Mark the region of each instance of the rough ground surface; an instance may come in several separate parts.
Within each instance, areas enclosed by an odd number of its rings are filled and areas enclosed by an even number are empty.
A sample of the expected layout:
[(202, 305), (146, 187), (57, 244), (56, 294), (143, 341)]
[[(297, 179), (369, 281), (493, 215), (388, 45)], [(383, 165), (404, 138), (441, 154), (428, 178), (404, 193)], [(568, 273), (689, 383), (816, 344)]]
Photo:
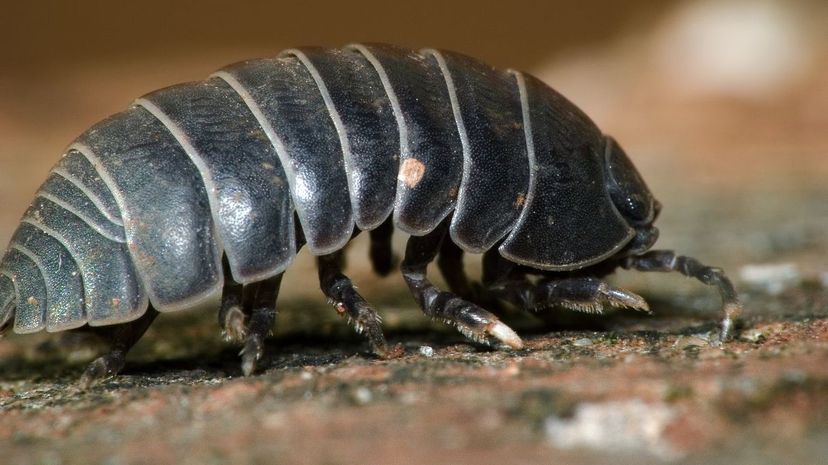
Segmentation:
[[(627, 314), (565, 322), (574, 327), (591, 326), (602, 330), (574, 329), (546, 333), (527, 320), (514, 323), (526, 334), (527, 348), (518, 352), (494, 351), (472, 346), (447, 331), (399, 330), (391, 337), (406, 346), (406, 356), (389, 362), (367, 355), (364, 345), (340, 329), (321, 332), (298, 320), (293, 331), (271, 341), (260, 375), (240, 379), (236, 350), (219, 344), (212, 322), (192, 316), (164, 318), (138, 347), (125, 373), (83, 393), (74, 384), (89, 354), (65, 341), (60, 350), (74, 362), (52, 356), (50, 346), (2, 343), (0, 444), (6, 463), (242, 463), (265, 463), (275, 458), (284, 463), (429, 463), (434, 460), (486, 463), (535, 463), (559, 460), (569, 463), (600, 463), (609, 456), (651, 461), (680, 460), (690, 463), (724, 463), (723, 451), (732, 463), (811, 463), (828, 452), (828, 294), (812, 283), (777, 296), (749, 295), (749, 313), (738, 339), (719, 349), (709, 345), (712, 298), (695, 294), (678, 301), (651, 297), (657, 317), (634, 317)], [(293, 304), (283, 312), (333, 311)], [(418, 317), (406, 311), (396, 323), (403, 328)], [(64, 454), (76, 450), (77, 461)]]
[[(364, 241), (357, 244), (350, 256), (352, 276), (364, 294), (383, 314), (390, 341), (403, 344), (406, 355), (395, 360), (378, 360), (323, 300), (307, 256), (290, 269), (283, 288), (277, 334), (267, 342), (267, 355), (255, 377), (241, 378), (237, 347), (221, 342), (213, 310), (161, 316), (129, 357), (124, 373), (82, 393), (75, 384), (85, 365), (97, 355), (96, 346), (74, 335), (12, 336), (0, 341), (0, 464), (102, 464), (336, 463), (419, 464), (442, 463), (511, 464), (565, 463), (828, 464), (828, 139), (828, 52), (812, 48), (807, 70), (763, 95), (737, 98), (717, 88), (688, 96), (653, 57), (653, 48), (685, 17), (680, 12), (629, 39), (531, 69), (563, 91), (620, 140), (666, 208), (657, 224), (663, 233), (657, 247), (675, 249), (726, 269), (737, 285), (745, 302), (745, 315), (735, 340), (718, 349), (707, 343), (716, 329), (719, 301), (715, 291), (677, 275), (620, 273), (613, 282), (639, 293), (650, 301), (653, 316), (620, 311), (597, 317), (558, 312), (548, 322), (520, 313), (503, 315), (528, 343), (523, 351), (494, 350), (468, 343), (451, 329), (424, 320), (405, 291), (399, 274), (380, 280), (367, 271)], [(36, 79), (0, 74), (0, 113), (0, 247), (6, 243), (29, 199), (62, 146), (91, 123), (123, 107), (132, 97), (172, 82), (201, 77), (224, 62), (256, 53), (223, 50), (190, 55), (184, 51), (73, 68), (63, 63)], [(679, 67), (685, 82), (705, 82), (707, 67)], [(304, 34), (279, 46), (310, 42)], [(760, 63), (774, 58), (763, 48)], [(758, 268), (740, 278), (747, 264)], [(417, 45), (441, 45), (422, 38)], [(752, 2), (707, 2), (746, 5)]]

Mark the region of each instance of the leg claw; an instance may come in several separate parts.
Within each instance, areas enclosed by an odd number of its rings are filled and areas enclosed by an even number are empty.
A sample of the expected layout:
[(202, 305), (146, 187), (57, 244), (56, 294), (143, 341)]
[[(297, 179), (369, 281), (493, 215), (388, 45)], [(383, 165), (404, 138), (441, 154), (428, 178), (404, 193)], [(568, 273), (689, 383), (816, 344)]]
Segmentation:
[(78, 385), (81, 390), (86, 390), (95, 384), (105, 379), (118, 373), (124, 367), (124, 356), (116, 353), (112, 353), (99, 357), (90, 363), (79, 380)]
[(224, 325), (224, 337), (226, 341), (240, 342), (245, 340), (247, 333), (247, 329), (245, 325), (245, 315), (239, 306), (233, 306), (226, 313)]
[(652, 313), (651, 312), (647, 303), (642, 297), (632, 292), (623, 289), (607, 286), (601, 290), (601, 293), (609, 304), (615, 307), (624, 307), (648, 313)]
[(242, 362), (241, 366), (244, 376), (250, 376), (256, 371), (257, 363), (261, 358), (263, 354), (263, 343), (257, 335), (250, 335), (239, 355), (242, 357)]
[(742, 312), (743, 308), (738, 302), (729, 302), (724, 305), (723, 310), (725, 317), (722, 322), (721, 327), (721, 331), (719, 337), (719, 341), (722, 343), (729, 341), (731, 339), (735, 319), (737, 319)]
[(523, 343), (520, 337), (507, 325), (501, 321), (493, 314), (474, 304), (468, 302), (457, 297), (453, 297), (446, 303), (443, 318), (456, 325), (459, 331), (467, 337), (475, 341), (491, 345), (495, 343), (501, 343), (514, 349), (519, 349), (523, 347)]
[(490, 336), (513, 349), (519, 350), (523, 348), (524, 346), (522, 339), (508, 326), (500, 321), (496, 321), (488, 325), (486, 331)]

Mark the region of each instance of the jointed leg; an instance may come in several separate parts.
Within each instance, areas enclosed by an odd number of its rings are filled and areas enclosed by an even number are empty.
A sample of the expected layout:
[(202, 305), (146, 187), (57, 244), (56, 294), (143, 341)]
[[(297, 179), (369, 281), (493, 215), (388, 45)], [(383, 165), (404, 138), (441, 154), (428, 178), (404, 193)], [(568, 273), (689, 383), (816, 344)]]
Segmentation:
[(393, 225), (393, 219), (390, 215), (380, 226), (369, 232), (370, 238), (370, 250), (369, 254), (373, 269), (379, 276), (387, 276), (392, 270), (395, 264), (397, 257), (394, 256), (392, 247)]
[(527, 310), (536, 310), (549, 307), (560, 307), (593, 313), (602, 312), (605, 303), (615, 307), (629, 307), (638, 310), (649, 311), (647, 303), (639, 296), (623, 289), (613, 287), (598, 278), (587, 276), (579, 276), (554, 278), (548, 277), (536, 284), (527, 279), (526, 274), (513, 263), (503, 259), (494, 247), (483, 256), (483, 283), (486, 289), (497, 298)]
[(130, 322), (110, 326), (96, 327), (90, 327), (89, 331), (103, 338), (109, 342), (110, 346), (109, 352), (90, 363), (78, 382), (82, 390), (86, 389), (95, 383), (118, 373), (124, 367), (126, 354), (144, 334), (158, 314), (156, 310), (150, 306), (140, 318)]
[(375, 353), (383, 357), (392, 357), (398, 355), (402, 348), (388, 349), (382, 330), (381, 318), (356, 290), (351, 280), (342, 273), (344, 265), (344, 258), (342, 250), (331, 254), (317, 257), (320, 286), (325, 295), (332, 300), (338, 313), (343, 316), (347, 315), (354, 324), (358, 332), (366, 334)]
[(444, 221), (440, 226), (425, 236), (412, 236), (407, 243), (405, 257), (401, 266), (404, 277), (414, 297), (425, 314), (433, 318), (440, 319), (455, 325), (461, 333), (478, 342), (491, 343), (495, 341), (501, 342), (513, 348), (521, 348), (524, 344), (513, 330), (503, 323), (493, 314), (451, 293), (442, 291), (434, 286), (426, 277), (427, 267), (435, 258), (440, 248), (441, 243), (447, 231), (448, 223)]
[(262, 357), (264, 349), (264, 340), (271, 334), (276, 315), (276, 303), (283, 274), (280, 274), (260, 282), (252, 284), (247, 287), (250, 303), (249, 320), (246, 326), (246, 334), (243, 348), (240, 353), (242, 357), (242, 370), (245, 376), (249, 376), (255, 371), (257, 363)]
[(221, 300), (221, 304), (218, 317), (225, 339), (229, 341), (242, 342), (245, 338), (247, 333), (246, 322), (246, 317), (243, 308), (243, 285), (234, 281), (229, 267), (229, 263), (226, 256), (223, 256), (224, 285)]
[(437, 265), (446, 282), (450, 291), (462, 298), (466, 300), (473, 300), (475, 293), (471, 284), (464, 270), (463, 261), (464, 251), (451, 240), (445, 238), (442, 242), (437, 260)]
[(729, 339), (733, 324), (733, 320), (739, 316), (742, 310), (742, 306), (738, 299), (738, 296), (731, 282), (721, 269), (705, 266), (694, 258), (678, 255), (668, 250), (651, 251), (641, 255), (629, 257), (622, 262), (622, 266), (626, 269), (634, 269), (642, 271), (677, 271), (686, 276), (694, 278), (708, 285), (716, 286), (721, 296), (723, 305), (722, 310), (724, 315), (721, 325), (720, 341), (725, 341)]
[(643, 298), (629, 291), (611, 286), (598, 278), (590, 277), (576, 277), (572, 278), (544, 280), (535, 287), (531, 300), (535, 303), (533, 308), (560, 307), (590, 313), (602, 313), (605, 304), (615, 307), (626, 307), (642, 311), (649, 312), (649, 306)]
[(515, 264), (504, 259), (495, 246), (484, 253), (482, 264), (482, 292), (486, 293), (488, 300), (496, 301), (498, 300), (505, 301), (519, 308), (530, 309), (534, 307), (534, 284), (527, 279), (525, 273), (519, 272)]
[(559, 307), (582, 312), (593, 313), (602, 313), (605, 304), (615, 307), (624, 307), (649, 312), (649, 306), (643, 298), (629, 291), (611, 286), (598, 278), (590, 277), (580, 277), (557, 279), (546, 279), (535, 285), (524, 277), (516, 276), (508, 280), (499, 283), (491, 287), (490, 291), (499, 298), (527, 310), (536, 311), (554, 307)]

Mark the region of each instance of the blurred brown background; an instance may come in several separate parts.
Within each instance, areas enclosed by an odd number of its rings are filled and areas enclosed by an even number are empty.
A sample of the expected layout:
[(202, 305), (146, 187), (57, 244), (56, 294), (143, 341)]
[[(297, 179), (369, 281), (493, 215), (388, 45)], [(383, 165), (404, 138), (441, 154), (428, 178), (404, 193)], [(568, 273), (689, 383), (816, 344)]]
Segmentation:
[[(353, 251), (352, 275), (368, 299), (378, 305), (397, 340), (409, 341), (407, 359), (375, 361), (325, 305), (307, 256), (288, 271), (278, 332), (261, 376), (239, 381), (235, 349), (220, 344), (212, 314), (204, 313), (200, 324), (164, 315), (133, 353), (142, 363), (129, 365), (126, 374), (88, 394), (70, 388), (90, 354), (85, 352), (47, 366), (27, 336), (0, 342), (0, 445), (18, 463), (89, 463), (106, 458), (109, 463), (268, 463), (277, 455), (295, 463), (385, 463), (541, 463), (554, 456), (559, 463), (604, 463), (620, 449), (671, 462), (701, 454), (703, 463), (814, 463), (828, 454), (828, 259), (828, 3), (821, 1), (745, 0), (647, 1), (355, 1), (330, 3), (259, 1), (0, 1), (0, 248), (4, 247), (37, 188), (66, 145), (93, 123), (128, 106), (139, 95), (178, 82), (201, 79), (225, 64), (301, 45), (337, 46), (357, 40), (457, 50), (497, 65), (531, 71), (570, 98), (622, 143), (665, 208), (659, 222), (661, 248), (673, 248), (726, 268), (744, 294), (748, 318), (741, 337), (723, 350), (708, 347), (697, 325), (714, 319), (719, 301), (711, 289), (675, 276), (621, 273), (619, 281), (654, 302), (655, 318), (610, 321), (609, 330), (529, 333), (530, 351), (518, 355), (473, 349), (427, 325), (395, 275), (381, 280), (368, 274), (363, 250)], [(419, 354), (420, 340), (435, 347), (436, 359)], [(727, 460), (709, 454), (716, 448), (733, 448)], [(586, 405), (582, 419), (572, 405)]]
[[(703, 203), (731, 198), (729, 214), (755, 216), (758, 207), (773, 229), (784, 226), (775, 212), (792, 214), (787, 205), (812, 205), (813, 195), (824, 195), (828, 174), (828, 25), (825, 2), (752, 1), (744, 0), (687, 2), (590, 0), (575, 2), (395, 2), (381, 1), (332, 3), (256, 1), (244, 2), (147, 0), (133, 3), (98, 1), (3, 2), (0, 28), (0, 243), (6, 243), (37, 186), (68, 143), (91, 124), (120, 110), (141, 94), (181, 81), (201, 79), (220, 66), (246, 58), (273, 54), (286, 47), (311, 44), (334, 46), (353, 41), (384, 41), (412, 47), (438, 47), (461, 51), (502, 67), (514, 67), (535, 73), (583, 107), (603, 128), (622, 142), (667, 208), (661, 225), (667, 246), (680, 246), (686, 224), (682, 202), (692, 196), (699, 208), (727, 206)], [(763, 251), (744, 246), (738, 259), (764, 260)], [(786, 208), (767, 212), (785, 195)], [(803, 208), (801, 215), (826, 214)]]

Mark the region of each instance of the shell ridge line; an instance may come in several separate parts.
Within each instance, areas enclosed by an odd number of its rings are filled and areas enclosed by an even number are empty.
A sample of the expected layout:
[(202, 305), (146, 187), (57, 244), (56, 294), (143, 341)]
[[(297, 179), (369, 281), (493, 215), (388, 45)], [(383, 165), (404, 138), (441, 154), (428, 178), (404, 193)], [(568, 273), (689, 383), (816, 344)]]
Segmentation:
[[(9, 303), (16, 300), (20, 293), (16, 280), (8, 270), (4, 269), (0, 269), (0, 275), (8, 279), (12, 284), (14, 292), (4, 303), (0, 310), (9, 308)], [(6, 315), (0, 315), (0, 322), (5, 327), (4, 332), (9, 329), (7, 325), (16, 317), (16, 307), (9, 311)]]
[(312, 77), (323, 100), (328, 111), (329, 116), (336, 130), (340, 142), (340, 146), (342, 153), (345, 174), (348, 187), (349, 197), (352, 209), (352, 223), (355, 223), (359, 217), (358, 213), (358, 201), (355, 183), (352, 172), (353, 163), (352, 152), (345, 125), (331, 97), (327, 86), (323, 78), (316, 67), (309, 58), (306, 53), (299, 49), (289, 49), (282, 52), (280, 56), (292, 55), (298, 59)]
[[(23, 223), (28, 224), (37, 229), (60, 244), (74, 262), (79, 271), (81, 268), (79, 262), (65, 238), (61, 234), (36, 220), (32, 218), (25, 218), (20, 221)], [(82, 309), (84, 316), (88, 318), (86, 292), (86, 285), (83, 273), (79, 273), (79, 277), (81, 284), (81, 292), (83, 296), (83, 302)]]
[(46, 295), (44, 296), (45, 302), (43, 302), (41, 319), (45, 327), (47, 319), (47, 315), (49, 302), (49, 296), (50, 282), (44, 272), (44, 267), (42, 261), (32, 252), (20, 244), (12, 243), (9, 248), (15, 250), (20, 253), (33, 263), (38, 271), (41, 280), (44, 284)]
[(102, 229), (95, 222), (66, 202), (50, 193), (44, 192), (37, 192), (34, 198), (40, 198), (48, 200), (79, 219), (86, 224), (97, 233), (103, 237), (114, 242), (121, 243), (125, 243), (126, 239), (121, 237), (115, 236)]
[[(444, 78), (463, 151), (463, 164), (461, 181), (456, 202), (454, 207), (455, 213), (457, 208), (464, 205), (467, 194), (467, 186), (470, 181), (470, 175), (472, 162), (471, 153), (471, 146), (462, 113), (456, 87), (444, 56), (438, 49), (422, 49), (421, 53), (433, 55)], [(467, 252), (472, 253), (481, 253), (486, 251), (487, 247), (475, 247), (469, 244), (457, 235), (456, 230), (460, 216), (455, 214), (452, 217), (449, 233), (452, 241)]]
[(511, 240), (526, 220), (531, 210), (531, 207), (534, 200), (537, 181), (536, 172), (536, 157), (533, 139), (532, 138), (532, 125), (525, 79), (523, 75), (520, 71), (510, 69), (505, 72), (512, 74), (515, 78), (515, 83), (518, 89), (521, 107), (527, 156), (529, 164), (529, 183), (524, 203), (512, 230), (498, 250), (501, 256), (515, 262), (516, 258), (511, 256), (505, 249), (504, 245)]
[[(46, 302), (43, 302), (41, 310), (40, 318), (42, 326), (31, 328), (32, 327), (23, 328), (18, 325), (17, 318), (21, 316), (18, 312), (15, 312), (14, 332), (17, 334), (30, 334), (42, 331), (46, 325), (45, 316), (46, 308)], [(13, 250), (21, 255), (21, 259), (32, 263), (38, 271), (40, 275), (40, 282), (46, 287), (46, 282), (41, 271), (38, 267), (37, 263), (33, 261), (30, 257), (11, 247), (10, 246), (8, 252)], [(12, 280), (15, 289), (15, 293), (18, 297), (22, 297), (20, 287), (18, 284), (18, 279), (15, 275), (15, 273), (9, 270), (9, 271), (2, 273), (7, 277)], [(30, 301), (27, 301), (31, 306), (36, 304)], [(40, 306), (41, 301), (37, 301), (36, 305)], [(46, 295), (41, 297), (46, 300)], [(30, 295), (28, 299), (35, 297)]]
[(99, 197), (93, 192), (74, 175), (60, 167), (52, 168), (52, 173), (61, 177), (72, 184), (77, 188), (82, 191), (93, 204), (101, 213), (104, 217), (117, 226), (123, 227), (123, 221), (117, 218), (112, 217), (110, 213), (103, 207), (103, 203)]
[[(404, 162), (408, 157), (409, 153), (408, 140), (408, 130), (399, 100), (388, 75), (382, 64), (377, 58), (364, 44), (354, 43), (346, 46), (345, 50), (354, 50), (363, 55), (375, 70), (378, 76), (391, 105), (392, 110), (398, 129), (400, 148), (400, 161), (399, 170), (404, 169)], [(395, 194), (393, 220), (394, 225), (399, 229), (409, 233), (408, 228), (402, 227), (399, 217), (400, 206), (403, 193), (399, 188), (399, 182), (398, 180)]]
[(212, 218), (211, 224), (213, 236), (216, 240), (217, 252), (216, 269), (222, 269), (221, 257), (225, 250), (225, 241), (221, 230), (218, 226), (220, 220), (218, 208), (217, 187), (213, 181), (212, 173), (199, 152), (193, 145), (186, 133), (159, 107), (144, 97), (136, 100), (134, 104), (143, 108), (159, 121), (173, 137), (197, 169), (205, 189)]
[[(209, 76), (221, 79), (227, 83), (242, 100), (251, 112), (273, 147), (286, 175), (291, 196), (293, 207), (301, 225), (306, 223), (307, 219), (302, 205), (296, 202), (296, 194), (295, 190), (296, 180), (296, 175), (295, 168), (287, 156), (287, 150), (283, 142), (267, 119), (259, 105), (248, 91), (235, 76), (226, 71), (218, 71)], [(290, 236), (288, 242), (292, 244), (296, 244), (295, 228), (288, 228)]]
[[(14, 292), (10, 293), (0, 305), (0, 336), (8, 329), (8, 324), (15, 315), (15, 308), (11, 305), (14, 300), (15, 302), (17, 292), (13, 282), (12, 278), (2, 271), (0, 271), (0, 277), (6, 278), (11, 284)], [(7, 310), (9, 311), (6, 313), (2, 313)]]

